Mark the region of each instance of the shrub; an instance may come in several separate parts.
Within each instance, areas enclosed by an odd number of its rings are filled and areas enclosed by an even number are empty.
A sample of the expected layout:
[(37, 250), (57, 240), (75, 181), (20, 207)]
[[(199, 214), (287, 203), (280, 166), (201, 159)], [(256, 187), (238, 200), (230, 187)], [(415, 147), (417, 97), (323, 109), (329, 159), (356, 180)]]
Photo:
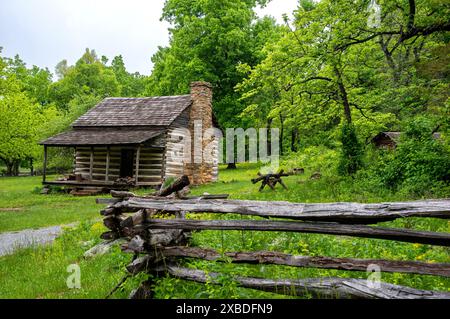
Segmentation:
[(384, 151), (378, 164), (377, 171), (384, 185), (394, 190), (404, 189), (402, 191), (417, 195), (423, 195), (438, 185), (445, 187), (450, 181), (450, 153), (447, 146), (441, 141), (434, 139), (432, 133), (432, 123), (425, 119), (419, 118), (410, 122), (401, 138), (396, 150), (392, 152)]
[(363, 150), (361, 145), (358, 140), (354, 126), (346, 123), (342, 127), (341, 135), (342, 149), (340, 160), (338, 166), (338, 170), (339, 174), (344, 175), (352, 175), (358, 171), (362, 166), (362, 160)]
[(323, 173), (329, 173), (329, 175), (334, 175), (336, 169), (336, 165), (338, 158), (338, 154), (335, 150), (328, 148), (324, 146), (309, 146), (311, 147), (304, 148), (295, 153), (291, 153), (287, 156), (283, 157), (280, 163), (281, 167), (288, 171), (292, 170), (293, 168), (297, 168), (301, 167), (313, 172), (316, 171)]

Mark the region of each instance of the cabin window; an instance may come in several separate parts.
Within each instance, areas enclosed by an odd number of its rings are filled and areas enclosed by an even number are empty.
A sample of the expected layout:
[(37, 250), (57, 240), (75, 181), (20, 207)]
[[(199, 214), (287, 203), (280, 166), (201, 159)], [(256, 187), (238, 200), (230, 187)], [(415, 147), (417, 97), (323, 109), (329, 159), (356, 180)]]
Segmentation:
[(120, 177), (131, 177), (133, 176), (134, 154), (134, 150), (126, 149), (122, 149), (121, 152), (120, 173)]

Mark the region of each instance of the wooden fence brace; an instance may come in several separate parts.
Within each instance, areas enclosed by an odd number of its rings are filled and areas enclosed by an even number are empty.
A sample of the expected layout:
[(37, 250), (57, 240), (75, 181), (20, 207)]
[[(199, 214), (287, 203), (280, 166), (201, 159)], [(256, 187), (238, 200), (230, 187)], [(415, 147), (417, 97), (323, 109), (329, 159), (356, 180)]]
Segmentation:
[(283, 182), (281, 178), (282, 177), (288, 176), (291, 174), (285, 174), (283, 169), (278, 172), (280, 173), (272, 174), (267, 174), (261, 175), (263, 174), (258, 173), (259, 177), (255, 178), (251, 180), (253, 184), (255, 184), (260, 181), (262, 181), (259, 191), (262, 191), (267, 184), (272, 190), (274, 190), (277, 183), (281, 184), (284, 189), (287, 189), (287, 187)]

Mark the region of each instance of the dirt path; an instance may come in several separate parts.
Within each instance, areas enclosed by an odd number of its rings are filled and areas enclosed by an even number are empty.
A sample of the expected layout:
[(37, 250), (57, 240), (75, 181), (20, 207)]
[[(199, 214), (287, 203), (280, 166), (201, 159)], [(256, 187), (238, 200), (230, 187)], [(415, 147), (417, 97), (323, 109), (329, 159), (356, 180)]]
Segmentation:
[(29, 247), (35, 245), (41, 245), (53, 242), (57, 236), (62, 233), (62, 226), (54, 226), (50, 227), (36, 229), (27, 229), (19, 231), (11, 232), (0, 233), (0, 256), (7, 255), (13, 253), (16, 249)]

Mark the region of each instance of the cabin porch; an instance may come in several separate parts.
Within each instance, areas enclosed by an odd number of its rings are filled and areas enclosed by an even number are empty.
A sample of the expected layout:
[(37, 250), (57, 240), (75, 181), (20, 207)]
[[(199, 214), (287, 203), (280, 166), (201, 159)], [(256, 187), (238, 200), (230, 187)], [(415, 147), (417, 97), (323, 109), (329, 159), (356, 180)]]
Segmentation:
[(164, 148), (160, 147), (148, 146), (144, 144), (137, 145), (97, 145), (93, 146), (79, 145), (70, 146), (74, 151), (74, 166), (73, 173), (65, 180), (47, 180), (47, 175), (48, 149), (49, 145), (44, 145), (44, 158), (43, 179), (42, 183), (45, 185), (55, 185), (75, 187), (103, 187), (109, 189), (115, 188), (146, 187), (152, 187), (161, 186), (163, 179)]

